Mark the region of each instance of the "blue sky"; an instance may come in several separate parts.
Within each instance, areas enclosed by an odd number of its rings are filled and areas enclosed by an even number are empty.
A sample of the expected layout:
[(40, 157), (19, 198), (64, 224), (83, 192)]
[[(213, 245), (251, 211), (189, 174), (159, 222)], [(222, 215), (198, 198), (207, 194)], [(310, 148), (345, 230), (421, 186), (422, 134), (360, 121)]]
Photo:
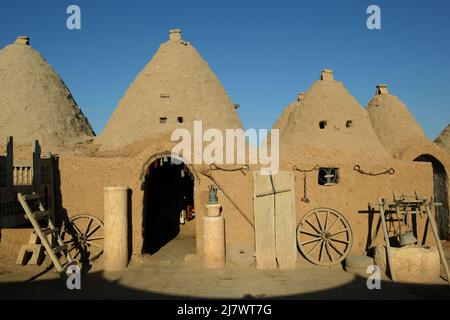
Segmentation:
[[(391, 92), (404, 101), (430, 138), (434, 139), (450, 120), (450, 0), (416, 1), (411, 0), (381, 1), (376, 0), (316, 1), (250, 0), (200, 1), (76, 0), (16, 1), (0, 0), (0, 47), (13, 42), (17, 35), (30, 35), (32, 46), (41, 52), (66, 82), (83, 111), (99, 134), (129, 85), (138, 73), (150, 60), (160, 44), (168, 39), (168, 29), (181, 28), (185, 39), (193, 44), (214, 71), (235, 103), (240, 104), (239, 115), (246, 128), (270, 128), (284, 107), (294, 100), (298, 92), (307, 90), (318, 78), (323, 68), (333, 68), (336, 79), (342, 81), (363, 107), (374, 94), (376, 83), (387, 83)], [(72, 3), (81, 7), (82, 29), (70, 31), (66, 28), (66, 9)], [(382, 30), (370, 30), (366, 28), (367, 6), (377, 4), (381, 8)]]

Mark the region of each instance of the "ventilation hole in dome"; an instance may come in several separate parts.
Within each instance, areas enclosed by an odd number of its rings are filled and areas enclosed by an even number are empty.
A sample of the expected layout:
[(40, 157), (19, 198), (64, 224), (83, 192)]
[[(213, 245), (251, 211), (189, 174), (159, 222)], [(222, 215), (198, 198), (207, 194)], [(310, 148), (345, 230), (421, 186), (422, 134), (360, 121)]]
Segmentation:
[(160, 121), (161, 124), (163, 124), (167, 122), (167, 118), (165, 117), (160, 117), (159, 121)]
[(351, 128), (353, 125), (352, 120), (348, 120), (346, 123), (346, 127), (349, 128)]
[(178, 124), (179, 123), (183, 123), (184, 120), (183, 117), (177, 117)]
[(319, 124), (320, 129), (325, 129), (327, 125), (327, 122), (325, 121), (320, 121)]

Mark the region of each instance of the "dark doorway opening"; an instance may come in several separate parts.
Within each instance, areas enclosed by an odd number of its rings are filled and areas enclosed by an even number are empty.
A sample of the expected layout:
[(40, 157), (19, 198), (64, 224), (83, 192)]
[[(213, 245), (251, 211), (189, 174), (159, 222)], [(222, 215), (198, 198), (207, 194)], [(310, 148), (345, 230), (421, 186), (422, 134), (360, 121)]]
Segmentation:
[(449, 226), (449, 215), (448, 198), (447, 181), (448, 177), (444, 167), (440, 161), (434, 157), (430, 155), (421, 155), (413, 161), (431, 162), (433, 170), (433, 188), (434, 200), (439, 203), (442, 203), (442, 206), (436, 207), (436, 222), (438, 226), (439, 231), (439, 235), (441, 239), (449, 239)]
[(180, 232), (180, 224), (184, 223), (185, 219), (189, 220), (190, 216), (194, 207), (194, 178), (188, 167), (184, 163), (172, 162), (171, 156), (162, 156), (151, 163), (147, 169), (145, 178), (144, 209), (143, 225), (144, 229), (144, 253), (153, 254), (157, 252), (165, 245), (175, 238)]

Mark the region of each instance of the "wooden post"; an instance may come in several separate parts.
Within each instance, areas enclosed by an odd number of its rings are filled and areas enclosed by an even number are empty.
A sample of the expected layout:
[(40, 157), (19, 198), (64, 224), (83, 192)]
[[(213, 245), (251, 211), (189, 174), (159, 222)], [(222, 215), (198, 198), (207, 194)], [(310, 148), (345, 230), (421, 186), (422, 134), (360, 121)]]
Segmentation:
[(388, 232), (387, 233), (387, 228), (385, 218), (385, 212), (384, 208), (385, 204), (385, 199), (378, 199), (379, 204), (380, 208), (380, 218), (382, 223), (382, 227), (386, 244), (386, 250), (387, 264), (389, 267), (390, 274), (393, 281), (396, 281), (394, 274), (392, 262), (391, 250)]
[(35, 140), (33, 151), (33, 186), (38, 187), (40, 186), (41, 182), (41, 148), (38, 140)]
[(429, 204), (425, 204), (427, 215), (431, 225), (433, 234), (435, 238), (441, 260), (444, 266), (447, 278), (448, 283), (450, 284), (450, 274), (448, 266), (442, 246), (440, 240), (438, 233), (438, 229), (435, 221), (432, 215)]
[(13, 137), (9, 136), (7, 141), (6, 148), (6, 186), (8, 191), (11, 192), (13, 191), (14, 180), (13, 173)]

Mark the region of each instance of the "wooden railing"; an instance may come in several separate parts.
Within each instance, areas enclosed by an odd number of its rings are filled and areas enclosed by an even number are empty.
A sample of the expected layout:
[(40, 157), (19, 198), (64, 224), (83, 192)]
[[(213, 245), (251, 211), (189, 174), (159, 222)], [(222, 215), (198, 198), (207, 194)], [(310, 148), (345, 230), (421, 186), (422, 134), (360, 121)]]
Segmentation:
[(13, 171), (13, 185), (15, 186), (32, 185), (33, 183), (33, 165), (30, 161), (20, 160), (16, 160), (15, 162), (14, 160)]
[(14, 159), (13, 140), (11, 136), (7, 141), (5, 156), (0, 156), (0, 227), (10, 227), (24, 224), (25, 220), (20, 206), (17, 201), (17, 192), (25, 192), (29, 193), (34, 192), (46, 194), (45, 206), (54, 214), (53, 166), (54, 164), (53, 157), (47, 157), (41, 158), (41, 149), (37, 140), (34, 144), (31, 159), (25, 160)]

